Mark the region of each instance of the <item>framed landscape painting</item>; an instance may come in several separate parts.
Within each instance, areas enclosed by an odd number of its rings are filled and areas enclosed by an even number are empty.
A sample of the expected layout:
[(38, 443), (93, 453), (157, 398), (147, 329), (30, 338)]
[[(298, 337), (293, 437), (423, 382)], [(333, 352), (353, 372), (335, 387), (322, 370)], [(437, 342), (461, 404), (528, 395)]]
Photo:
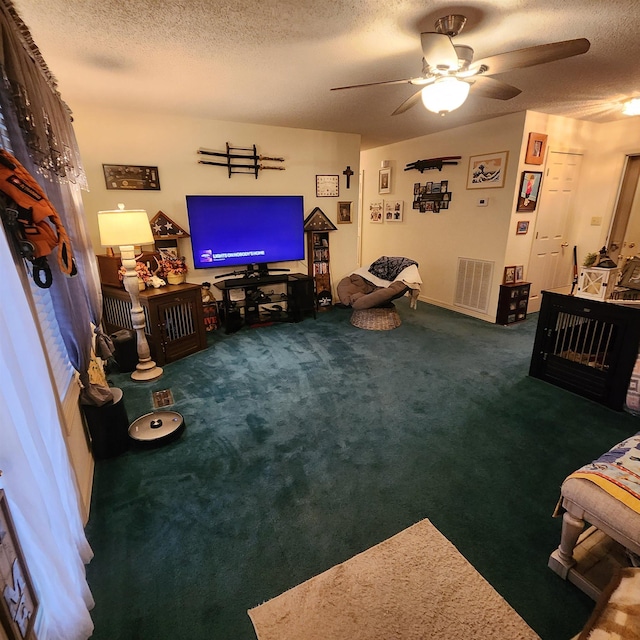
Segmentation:
[(469, 157), (469, 164), (466, 189), (502, 188), (504, 184), (508, 158), (508, 151), (484, 154)]

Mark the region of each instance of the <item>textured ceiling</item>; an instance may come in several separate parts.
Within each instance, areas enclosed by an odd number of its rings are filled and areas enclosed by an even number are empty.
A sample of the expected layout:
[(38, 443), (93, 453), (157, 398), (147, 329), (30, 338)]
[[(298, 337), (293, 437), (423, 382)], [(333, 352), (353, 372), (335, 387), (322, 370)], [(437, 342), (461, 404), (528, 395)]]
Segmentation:
[[(160, 110), (215, 119), (362, 134), (363, 149), (527, 109), (603, 122), (621, 118), (619, 105), (624, 98), (640, 96), (640, 0), (489, 0), (459, 4), (438, 1), (394, 0), (185, 0), (163, 3), (151, 0), (14, 0), (14, 5), (31, 32), (58, 84), (61, 94), (73, 111), (74, 103), (97, 103), (133, 109)], [(409, 85), (390, 85), (331, 92), (332, 87), (418, 76), (421, 71), (420, 31), (432, 31), (436, 18), (458, 12), (468, 17), (464, 30), (453, 42), (473, 47), (476, 59), (529, 46), (582, 37), (590, 39), (591, 51), (581, 56), (502, 74), (496, 77), (523, 90), (519, 96), (508, 101), (471, 96), (461, 108), (444, 117), (429, 113), (420, 105), (398, 116), (389, 115), (416, 89)]]

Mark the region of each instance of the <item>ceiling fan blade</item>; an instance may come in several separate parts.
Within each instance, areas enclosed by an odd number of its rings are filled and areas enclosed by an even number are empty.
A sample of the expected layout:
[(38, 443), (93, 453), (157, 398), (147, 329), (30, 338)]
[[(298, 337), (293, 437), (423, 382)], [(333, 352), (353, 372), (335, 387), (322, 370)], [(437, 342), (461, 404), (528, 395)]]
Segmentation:
[(332, 88), (329, 90), (333, 91), (357, 88), (374, 86), (381, 85), (392, 85), (394, 84), (417, 83), (422, 81), (422, 78), (410, 78), (408, 79), (403, 79), (397, 80), (376, 82), (361, 84), (346, 86)]
[(483, 75), (494, 75), (515, 69), (538, 65), (586, 53), (590, 47), (590, 41), (585, 38), (581, 38), (530, 47), (499, 54), (482, 59), (473, 62), (472, 68), (476, 69), (482, 66), (488, 67)]
[(520, 94), (521, 90), (513, 86), (491, 77), (479, 75), (474, 77), (470, 80), (471, 84), (471, 91), (477, 96), (504, 100), (508, 100), (513, 98)]
[(458, 60), (458, 56), (450, 37), (448, 35), (432, 32), (423, 32), (421, 35), (421, 41), (423, 56), (429, 67), (445, 70), (457, 70), (459, 65)]
[(392, 116), (401, 114), (405, 112), (420, 102), (421, 98), (421, 94), (422, 88), (419, 90), (406, 100), (391, 114)]

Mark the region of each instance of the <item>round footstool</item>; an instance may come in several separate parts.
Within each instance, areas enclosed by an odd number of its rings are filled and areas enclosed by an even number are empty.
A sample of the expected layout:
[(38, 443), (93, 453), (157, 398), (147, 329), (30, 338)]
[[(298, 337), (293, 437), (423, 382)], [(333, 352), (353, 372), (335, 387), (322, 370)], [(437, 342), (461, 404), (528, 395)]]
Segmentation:
[(350, 319), (351, 324), (359, 328), (370, 330), (389, 330), (397, 328), (402, 323), (394, 304), (388, 306), (356, 310), (353, 311)]

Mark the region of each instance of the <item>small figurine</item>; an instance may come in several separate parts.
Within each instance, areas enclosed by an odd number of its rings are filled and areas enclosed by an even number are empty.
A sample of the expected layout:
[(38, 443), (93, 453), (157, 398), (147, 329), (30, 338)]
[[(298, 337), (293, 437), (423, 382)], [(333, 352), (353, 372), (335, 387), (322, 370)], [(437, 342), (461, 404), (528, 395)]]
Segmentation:
[(208, 282), (203, 282), (201, 285), (201, 289), (202, 301), (205, 305), (211, 303), (215, 301), (214, 297), (210, 290), (211, 284)]
[(217, 306), (215, 298), (210, 290), (211, 283), (207, 282), (203, 282), (201, 285), (201, 291), (203, 306), (205, 330), (208, 332), (212, 331), (218, 328), (218, 321)]

